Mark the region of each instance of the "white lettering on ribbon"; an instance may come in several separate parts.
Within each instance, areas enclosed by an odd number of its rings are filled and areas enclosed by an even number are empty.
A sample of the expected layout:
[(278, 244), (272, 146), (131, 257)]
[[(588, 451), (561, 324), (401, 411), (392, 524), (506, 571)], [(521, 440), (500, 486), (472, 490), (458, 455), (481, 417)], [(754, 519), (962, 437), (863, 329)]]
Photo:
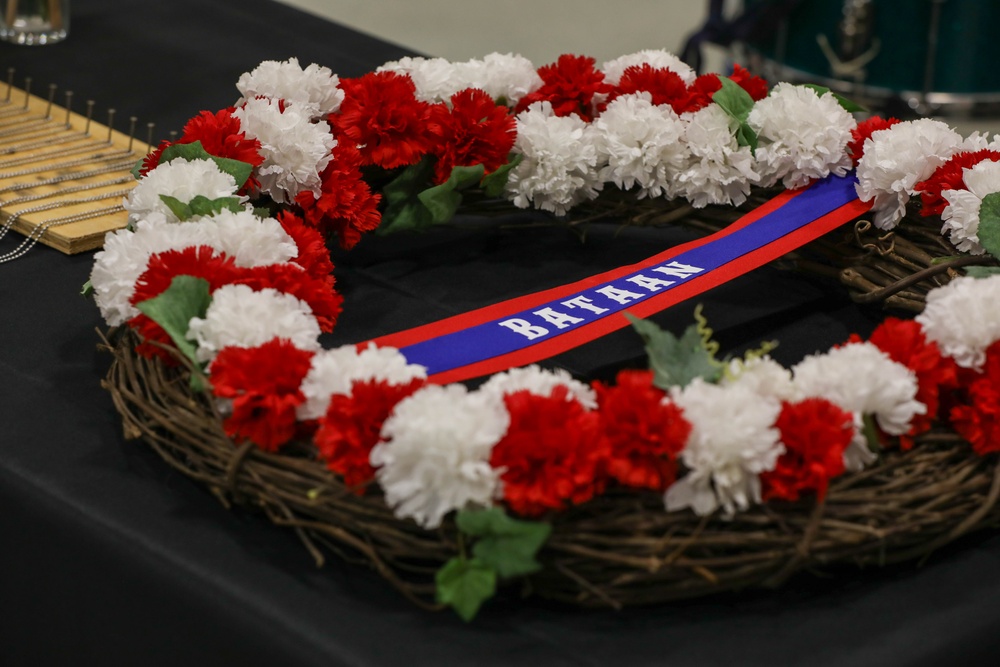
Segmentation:
[(546, 335), (550, 332), (546, 328), (533, 324), (521, 318), (513, 318), (499, 322), (500, 326), (505, 327), (516, 333), (523, 335), (529, 340), (533, 340)]
[(651, 292), (655, 292), (672, 285), (675, 284), (675, 281), (668, 281), (653, 277), (646, 276), (642, 274), (627, 278), (627, 281)]
[(608, 309), (594, 305), (591, 299), (581, 295), (560, 303), (567, 308), (581, 308), (597, 314), (608, 312)]
[(682, 279), (687, 278), (693, 274), (702, 272), (704, 269), (690, 265), (687, 265), (676, 261), (673, 261), (660, 267), (653, 268), (652, 270), (661, 274)]
[(622, 289), (617, 288), (611, 285), (594, 290), (598, 293), (620, 304), (626, 304), (632, 301), (643, 298), (642, 294), (637, 293)]
[(553, 325), (560, 329), (564, 329), (570, 326), (584, 321), (583, 319), (556, 311), (549, 307), (533, 312), (533, 313)]

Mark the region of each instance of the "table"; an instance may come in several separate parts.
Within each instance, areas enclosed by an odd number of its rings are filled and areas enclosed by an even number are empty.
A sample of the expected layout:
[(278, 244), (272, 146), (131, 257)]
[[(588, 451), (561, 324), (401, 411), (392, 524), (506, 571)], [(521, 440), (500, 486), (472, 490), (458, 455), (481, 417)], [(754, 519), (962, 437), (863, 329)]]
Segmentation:
[[(208, 492), (171, 470), (140, 443), (125, 441), (108, 395), (99, 386), (111, 358), (98, 350), (98, 310), (77, 292), (89, 274), (91, 255), (67, 257), (42, 246), (0, 269), (0, 536), (0, 665), (426, 665), (696, 665), (735, 664), (888, 665), (995, 664), (1000, 620), (1000, 537), (981, 534), (932, 556), (923, 568), (911, 565), (879, 571), (843, 572), (833, 578), (800, 577), (778, 592), (753, 592), (615, 613), (575, 611), (540, 601), (499, 600), (467, 626), (452, 614), (418, 611), (371, 573), (336, 561), (319, 570), (293, 536), (244, 511), (227, 511)], [(74, 4), (71, 39), (60, 45), (31, 49), (0, 44), (0, 61), (43, 86), (52, 82), (128, 115), (175, 130), (200, 109), (216, 109), (234, 102), (237, 75), (267, 58), (326, 64), (343, 76), (356, 76), (406, 51), (267, 0), (138, 2), (91, 0)], [(419, 237), (392, 237), (364, 243), (349, 257), (337, 256), (339, 283), (347, 298), (345, 313), (331, 343), (358, 340), (640, 259), (684, 238), (684, 231), (594, 229), (584, 245), (556, 227), (518, 231), (468, 220), (455, 230)], [(775, 354), (787, 363), (869, 327), (879, 314), (853, 307), (842, 294), (800, 277), (765, 268), (701, 298), (724, 346), (732, 351), (770, 337), (785, 341)], [(616, 364), (636, 363), (642, 352), (637, 337), (626, 330), (557, 360), (575, 372), (597, 378), (609, 375)], [(691, 322), (693, 304), (684, 304), (656, 319), (675, 330)], [(11, 249), (18, 239), (0, 241), (0, 252)]]

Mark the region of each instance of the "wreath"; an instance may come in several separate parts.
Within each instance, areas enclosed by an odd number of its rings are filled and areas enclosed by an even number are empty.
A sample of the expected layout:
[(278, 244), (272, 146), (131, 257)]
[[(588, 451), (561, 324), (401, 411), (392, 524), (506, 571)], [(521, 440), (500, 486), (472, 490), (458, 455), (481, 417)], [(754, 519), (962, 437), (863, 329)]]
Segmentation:
[[(367, 563), (423, 607), (449, 606), (469, 620), (502, 582), (520, 582), (528, 592), (585, 606), (640, 604), (751, 586), (776, 586), (801, 569), (841, 563), (884, 563), (916, 557), (998, 518), (1000, 432), (1000, 268), (1000, 138), (962, 137), (939, 120), (854, 119), (859, 108), (822, 87), (767, 83), (738, 66), (730, 76), (700, 75), (666, 51), (642, 51), (604, 63), (569, 54), (539, 69), (518, 56), (496, 54), (466, 62), (404, 57), (356, 79), (341, 79), (323, 66), (268, 61), (240, 77), (235, 106), (191, 118), (178, 140), (161, 144), (135, 167), (139, 182), (125, 201), (130, 225), (107, 236), (87, 284), (110, 330), (105, 339), (115, 358), (106, 381), (130, 437), (142, 437), (173, 465), (210, 487), (222, 500), (261, 508), (274, 522), (294, 529), (320, 564), (328, 553)], [(558, 369), (516, 368), (490, 377), (480, 387), (428, 383), (426, 371), (392, 348), (361, 344), (322, 350), (319, 335), (333, 330), (343, 302), (335, 288), (328, 242), (350, 249), (367, 233), (426, 230), (461, 214), (536, 209), (569, 226), (606, 217), (623, 224), (725, 224), (720, 212), (755, 204), (757, 196), (856, 170), (857, 197), (872, 204), (872, 220), (858, 221), (842, 278), (859, 296), (922, 312), (913, 319), (889, 317), (865, 341), (858, 336), (786, 369), (771, 359), (766, 345), (739, 358), (721, 358), (704, 317), (679, 336), (638, 320), (651, 368), (620, 370), (614, 383), (581, 381)]]

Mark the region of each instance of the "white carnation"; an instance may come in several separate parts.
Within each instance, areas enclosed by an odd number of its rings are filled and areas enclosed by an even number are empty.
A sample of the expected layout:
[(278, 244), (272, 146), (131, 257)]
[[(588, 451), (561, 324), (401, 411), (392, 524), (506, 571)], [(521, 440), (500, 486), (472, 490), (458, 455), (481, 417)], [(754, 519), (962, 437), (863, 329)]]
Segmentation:
[(492, 468), (489, 462), (492, 448), (504, 436), (510, 420), (501, 402), (486, 394), (468, 392), (464, 386), (456, 384), (445, 386), (430, 385), (418, 391), (398, 404), (381, 429), (383, 440), (372, 449), (369, 462), (376, 468), (376, 478), (384, 491), (386, 500), (398, 517), (411, 517), (424, 528), (436, 528), (448, 512), (474, 506), (489, 506), (500, 491), (500, 471)]
[(656, 69), (666, 69), (676, 73), (684, 82), (686, 86), (693, 83), (697, 75), (693, 69), (673, 54), (664, 50), (644, 50), (632, 54), (624, 55), (604, 63), (601, 68), (605, 76), (606, 82), (612, 85), (617, 85), (625, 70), (630, 67), (647, 64)]
[(857, 470), (875, 458), (865, 444), (865, 439), (861, 429), (863, 415), (873, 415), (882, 430), (891, 435), (901, 435), (909, 432), (914, 416), (926, 413), (926, 406), (916, 400), (918, 382), (915, 374), (903, 365), (893, 361), (879, 348), (868, 342), (846, 344), (822, 354), (808, 356), (793, 368), (794, 381), (803, 398), (817, 397), (826, 399), (855, 415), (855, 435), (851, 446), (845, 453), (845, 463), (850, 470)]
[(595, 197), (601, 187), (593, 128), (575, 115), (559, 117), (553, 115), (550, 102), (534, 103), (517, 117), (517, 137), (513, 150), (524, 158), (510, 173), (507, 184), (507, 194), (518, 208), (527, 208), (533, 204), (535, 208), (563, 215), (575, 204)]
[(339, 87), (339, 77), (328, 68), (313, 63), (303, 69), (295, 57), (285, 61), (264, 61), (250, 72), (241, 75), (236, 85), (242, 96), (235, 106), (240, 106), (248, 100), (259, 96), (283, 101), (290, 106), (294, 106), (305, 115), (315, 119), (338, 111), (345, 94)]
[(503, 100), (508, 106), (515, 106), (521, 98), (541, 87), (543, 82), (531, 61), (521, 55), (505, 54), (494, 52), (481, 59), (473, 59), (457, 66), (458, 71), (457, 76), (464, 87), (482, 89), (495, 100)]
[(261, 144), (260, 154), (265, 159), (256, 171), (262, 190), (278, 203), (291, 202), (299, 192), (309, 190), (319, 197), (321, 185), (320, 175), (332, 158), (332, 150), (337, 144), (326, 121), (312, 122), (309, 116), (294, 106), (286, 106), (282, 112), (280, 100), (253, 97), (233, 113), (240, 121), (242, 129), (248, 138), (257, 139)]
[(195, 197), (200, 195), (212, 199), (234, 196), (238, 190), (234, 177), (221, 171), (213, 160), (205, 159), (189, 160), (175, 159), (169, 162), (160, 164), (145, 175), (136, 185), (122, 203), (129, 212), (129, 222), (134, 224), (143, 219), (171, 222), (179, 222), (178, 218), (162, 200), (161, 195), (173, 197), (184, 203), (188, 203)]
[(976, 164), (970, 169), (964, 169), (963, 180), (968, 190), (945, 190), (941, 194), (948, 203), (942, 213), (942, 234), (946, 234), (958, 250), (974, 254), (985, 254), (985, 249), (980, 245), (978, 234), (982, 201), (987, 195), (1000, 192), (1000, 162), (985, 160)]
[(677, 176), (687, 163), (689, 151), (684, 139), (685, 124), (668, 105), (653, 106), (649, 93), (634, 95), (622, 95), (612, 101), (593, 125), (596, 131), (595, 142), (600, 161), (607, 163), (601, 172), (601, 180), (611, 182), (625, 190), (638, 186), (637, 198), (666, 196), (673, 197), (677, 194)]
[(666, 491), (665, 500), (668, 511), (690, 506), (694, 512), (703, 516), (711, 513), (721, 506), (728, 515), (761, 501), (760, 473), (773, 469), (784, 448), (779, 439), (779, 431), (773, 426), (781, 410), (780, 401), (756, 394), (750, 384), (713, 385), (697, 378), (683, 389), (675, 388), (671, 391), (672, 400), (683, 410), (684, 417), (693, 427), (680, 458), (689, 472)]
[(246, 267), (261, 266), (286, 262), (298, 256), (299, 251), (293, 240), (275, 218), (259, 218), (250, 210), (235, 211), (223, 210), (208, 217), (199, 218), (197, 222), (207, 227), (209, 233), (213, 238), (212, 247), (233, 257), (237, 266)]
[(957, 150), (962, 141), (961, 136), (941, 121), (926, 118), (897, 123), (888, 128), (874, 132), (864, 143), (863, 155), (858, 164), (856, 189), (859, 199), (866, 202), (873, 201), (874, 224), (881, 229), (891, 229), (904, 217), (907, 202), (915, 192), (915, 185), (926, 179)]
[(433, 103), (448, 101), (453, 94), (467, 87), (457, 65), (443, 58), (407, 57), (394, 61), (390, 61), (378, 67), (376, 71), (388, 71), (403, 75), (408, 75), (414, 83), (415, 89), (415, 95), (418, 100)]
[(480, 388), (480, 392), (491, 394), (500, 399), (507, 394), (525, 390), (534, 395), (548, 398), (556, 387), (563, 386), (568, 390), (568, 398), (575, 399), (588, 409), (597, 409), (596, 392), (589, 386), (571, 377), (569, 373), (563, 369), (545, 370), (535, 364), (527, 367), (511, 369), (494, 375)]
[(196, 358), (201, 362), (210, 362), (225, 346), (257, 347), (275, 338), (287, 339), (298, 348), (306, 350), (319, 350), (320, 328), (308, 305), (294, 296), (269, 288), (257, 291), (243, 284), (223, 285), (213, 292), (211, 302), (204, 318), (195, 317), (190, 320), (187, 338), (197, 342)]
[(853, 116), (842, 107), (830, 92), (820, 96), (812, 88), (779, 82), (772, 90), (769, 96), (755, 103), (747, 119), (748, 123), (757, 134), (759, 143), (755, 155), (761, 176), (761, 186), (772, 186), (780, 180), (785, 188), (796, 188), (806, 185), (812, 180), (825, 177), (831, 173), (842, 177), (853, 165), (845, 150), (852, 137), (851, 132), (857, 126)]
[(1000, 275), (994, 275), (984, 278), (960, 277), (927, 293), (925, 310), (915, 318), (921, 325), (927, 338), (937, 343), (943, 354), (954, 358), (957, 364), (967, 368), (980, 369), (985, 361), (985, 350), (1000, 338), (1000, 283)]
[(394, 385), (406, 384), (415, 379), (425, 379), (427, 375), (424, 366), (408, 363), (406, 359), (396, 348), (375, 346), (371, 343), (360, 352), (355, 345), (347, 345), (319, 352), (312, 359), (311, 367), (300, 388), (307, 400), (296, 410), (300, 420), (318, 419), (325, 414), (332, 395), (337, 394), (350, 395), (354, 381), (381, 381)]
[(702, 208), (709, 204), (722, 204), (738, 206), (746, 200), (752, 185), (758, 182), (760, 177), (756, 170), (753, 154), (749, 146), (739, 146), (735, 134), (735, 121), (716, 104), (711, 104), (696, 112), (682, 116), (686, 120), (685, 139), (691, 153), (687, 167), (679, 174), (680, 192), (697, 208)]
[(727, 373), (721, 384), (739, 384), (745, 386), (758, 395), (775, 399), (779, 401), (793, 401), (799, 398), (797, 389), (793, 381), (791, 372), (773, 359), (767, 356), (761, 357), (752, 357), (746, 360), (735, 359), (730, 362)]

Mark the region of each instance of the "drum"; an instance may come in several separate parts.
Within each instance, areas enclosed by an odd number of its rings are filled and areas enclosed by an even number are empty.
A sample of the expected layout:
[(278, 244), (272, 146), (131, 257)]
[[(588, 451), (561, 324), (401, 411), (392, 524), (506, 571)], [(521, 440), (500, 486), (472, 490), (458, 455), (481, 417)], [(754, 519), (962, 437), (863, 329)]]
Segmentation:
[(873, 107), (899, 115), (943, 115), (966, 116), (997, 115), (1000, 110), (1000, 43), (995, 29), (1000, 23), (1000, 0), (799, 0), (744, 0), (746, 11), (766, 20), (758, 20), (755, 30), (746, 39), (749, 63), (770, 81), (787, 80), (820, 83)]

